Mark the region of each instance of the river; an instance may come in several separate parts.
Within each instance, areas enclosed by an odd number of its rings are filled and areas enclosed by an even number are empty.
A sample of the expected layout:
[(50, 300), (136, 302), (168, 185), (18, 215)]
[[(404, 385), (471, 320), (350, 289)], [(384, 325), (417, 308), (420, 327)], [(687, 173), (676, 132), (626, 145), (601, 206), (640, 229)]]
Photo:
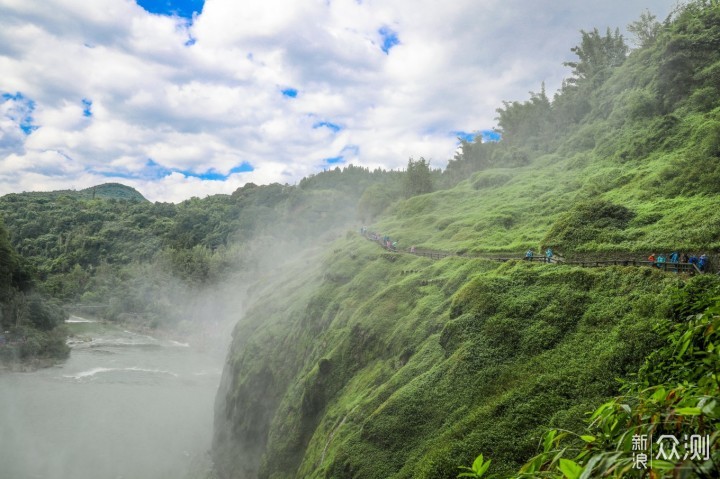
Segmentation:
[(57, 366), (27, 373), (0, 372), (0, 478), (18, 479), (200, 479), (209, 465), (207, 454), (212, 437), (213, 407), (224, 358), (224, 350), (209, 351), (196, 348), (191, 344), (125, 330), (114, 325), (71, 317), (68, 326), (75, 335), (69, 342), (72, 348), (70, 358)]

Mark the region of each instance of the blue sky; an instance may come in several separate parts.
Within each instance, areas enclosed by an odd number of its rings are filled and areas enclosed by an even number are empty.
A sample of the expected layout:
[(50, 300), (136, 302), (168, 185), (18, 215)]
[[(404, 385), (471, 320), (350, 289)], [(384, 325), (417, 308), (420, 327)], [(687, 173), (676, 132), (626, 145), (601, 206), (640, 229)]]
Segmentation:
[(134, 180), (159, 181), (176, 173), (188, 178), (196, 178), (205, 181), (225, 182), (232, 174), (253, 172), (253, 166), (248, 163), (242, 163), (232, 168), (225, 174), (216, 170), (212, 169), (202, 172), (191, 170), (183, 170), (168, 168), (155, 162), (154, 160), (148, 159), (141, 170), (128, 171), (110, 170), (100, 170), (92, 172), (105, 177), (115, 177)]
[(286, 97), (292, 98), (296, 98), (298, 94), (298, 90), (294, 88), (289, 87), (281, 90), (282, 95)]
[(395, 46), (400, 44), (398, 33), (394, 31), (389, 27), (383, 26), (377, 31), (380, 35), (382, 40), (381, 45), (381, 49), (384, 53), (389, 54), (390, 50)]
[(192, 20), (193, 14), (200, 14), (204, 5), (204, 0), (136, 0), (139, 5), (148, 12), (156, 14), (173, 15)]
[(480, 131), (467, 132), (461, 131), (454, 131), (450, 133), (460, 139), (469, 142), (476, 141), (477, 137), (480, 137), (482, 142), (493, 141), (501, 141), (501, 134), (493, 130), (482, 130)]
[(551, 95), (570, 71), (561, 63), (575, 59), (570, 49), (580, 41), (580, 29), (623, 27), (649, 8), (662, 19), (669, 13), (676, 0), (608, 0), (604, 2), (578, 2), (574, 0), (536, 0), (529, 16), (526, 0), (456, 0), (451, 5), (433, 0), (306, 0), (265, 0), (261, 2), (177, 0), (117, 0), (18, 2), (0, 1), (0, 179), (0, 192), (83, 188), (111, 180), (135, 187), (153, 201), (180, 201), (189, 197), (231, 192), (246, 183), (294, 182), (331, 166), (354, 164), (373, 168), (402, 169), (410, 157), (423, 157), (442, 167), (453, 157), (459, 138), (494, 140), (495, 111), (503, 100), (524, 100), (544, 82)]
[(335, 132), (336, 133), (343, 129), (342, 128), (342, 127), (338, 125), (331, 122), (325, 121), (320, 121), (313, 124), (313, 128), (315, 129), (320, 128), (327, 128), (331, 131)]

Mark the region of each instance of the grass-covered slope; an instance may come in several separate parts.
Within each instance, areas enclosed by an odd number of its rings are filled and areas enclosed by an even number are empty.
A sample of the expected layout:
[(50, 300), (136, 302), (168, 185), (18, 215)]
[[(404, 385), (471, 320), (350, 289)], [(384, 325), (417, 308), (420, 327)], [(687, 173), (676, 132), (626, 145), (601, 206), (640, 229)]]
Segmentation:
[[(720, 6), (715, 2), (694, 1), (683, 7), (637, 50), (607, 66), (608, 45), (615, 37), (583, 33), (584, 55), (566, 85), (550, 101), (543, 91), (525, 102), (506, 103), (498, 111), (503, 140), (498, 144), (462, 143), (462, 154), (449, 164), (445, 177), (463, 181), (455, 188), (401, 202), (377, 228), (399, 238), (406, 247), (412, 244), (440, 249), (491, 251), (504, 250), (521, 251), (528, 247), (551, 245), (565, 252), (641, 252), (683, 250), (699, 251), (720, 249), (720, 73)], [(608, 222), (604, 212), (618, 208), (624, 210)]]
[(671, 296), (681, 282), (677, 277), (648, 269), (614, 268), (595, 270), (511, 262), (505, 264), (451, 257), (437, 262), (408, 255), (389, 256), (359, 236), (346, 241), (335, 252), (327, 255), (321, 271), (293, 270), (285, 286), (259, 298), (257, 307), (238, 325), (217, 405), (215, 455), (222, 477), (302, 477), (425, 478), (456, 477), (458, 465), (468, 463), (480, 451), (493, 458), (495, 471), (510, 473), (534, 453), (539, 438), (548, 426), (579, 428), (584, 413), (617, 392), (617, 379), (635, 371), (660, 340), (652, 327), (669, 316)]
[[(720, 162), (720, 152), (706, 153), (697, 159), (698, 164), (685, 165), (688, 157), (701, 155), (703, 144), (720, 138), (720, 106), (708, 113), (688, 115), (679, 120), (671, 134), (675, 142), (671, 148), (655, 150), (646, 157), (620, 161), (608, 152), (622, 150), (627, 139), (622, 137), (605, 139), (606, 144), (569, 152), (542, 155), (527, 166), (515, 168), (493, 168), (478, 172), (451, 189), (411, 198), (396, 205), (375, 228), (398, 239), (405, 248), (413, 245), (444, 250), (476, 252), (493, 251), (522, 251), (529, 247), (554, 246), (562, 251), (649, 253), (653, 251), (720, 251), (720, 194), (697, 183), (712, 173), (711, 167)], [(580, 131), (565, 141), (571, 144), (577, 137), (604, 134), (605, 120)], [(601, 208), (608, 206), (627, 210), (610, 223)], [(690, 168), (708, 168), (698, 173), (698, 180), (684, 179)], [(655, 126), (648, 120), (643, 132), (648, 135)], [(642, 128), (642, 124), (631, 124), (628, 128)]]

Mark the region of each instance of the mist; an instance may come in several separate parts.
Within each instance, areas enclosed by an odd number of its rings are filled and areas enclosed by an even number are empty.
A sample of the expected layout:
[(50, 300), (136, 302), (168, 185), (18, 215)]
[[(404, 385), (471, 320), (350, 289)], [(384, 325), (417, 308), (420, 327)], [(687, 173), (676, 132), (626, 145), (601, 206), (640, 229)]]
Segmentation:
[(225, 283), (224, 287), (195, 292), (177, 303), (185, 313), (177, 328), (152, 330), (113, 323), (102, 322), (102, 318), (71, 316), (68, 327), (72, 334), (70, 359), (54, 367), (33, 372), (0, 374), (0, 460), (2, 477), (56, 479), (127, 478), (203, 478), (211, 468), (208, 452), (212, 435), (214, 401), (233, 323), (242, 313), (245, 286)]
[[(222, 418), (222, 398), (216, 396), (235, 328), (256, 299), (287, 281), (288, 264), (313, 264), (333, 240), (355, 225), (356, 200), (334, 196), (334, 201), (296, 215), (285, 214), (256, 228), (250, 237), (242, 237), (239, 231), (227, 245), (204, 255), (209, 273), (200, 282), (176, 269), (168, 257), (161, 254), (149, 262), (136, 262), (126, 265), (106, 265), (95, 270), (91, 289), (111, 291), (99, 300), (87, 293), (80, 303), (69, 305), (70, 359), (52, 367), (31, 372), (0, 372), (0, 476), (21, 479), (81, 479), (112, 478), (163, 479), (167, 478), (202, 479), (215, 477), (210, 452), (217, 418)], [(235, 345), (241, 344), (243, 338), (235, 336)]]

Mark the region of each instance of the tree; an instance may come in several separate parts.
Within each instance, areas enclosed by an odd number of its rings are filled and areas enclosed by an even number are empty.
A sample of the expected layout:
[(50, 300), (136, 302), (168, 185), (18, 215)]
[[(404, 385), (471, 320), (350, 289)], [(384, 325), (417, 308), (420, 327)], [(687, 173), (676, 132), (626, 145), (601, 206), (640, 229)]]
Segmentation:
[(608, 28), (604, 37), (595, 27), (592, 32), (581, 31), (582, 36), (581, 43), (570, 50), (578, 56), (578, 61), (562, 63), (572, 69), (572, 77), (565, 79), (559, 92), (554, 97), (552, 103), (552, 110), (555, 130), (568, 128), (580, 122), (592, 109), (592, 102), (596, 97), (599, 87), (611, 76), (615, 69), (623, 64), (627, 56), (628, 48), (618, 29), (613, 32)]
[(422, 194), (433, 192), (433, 187), (429, 161), (426, 161), (422, 156), (419, 160), (415, 160), (411, 157), (408, 162), (405, 180), (405, 189), (406, 197), (410, 197)]
[(640, 19), (628, 25), (627, 29), (634, 37), (635, 43), (641, 48), (646, 48), (654, 44), (663, 27), (656, 19), (655, 15), (651, 14), (649, 10), (647, 10), (641, 14)]
[(665, 31), (662, 43), (663, 49), (658, 72), (657, 91), (665, 112), (670, 112), (681, 102), (696, 92), (701, 95), (699, 105), (704, 108), (711, 108), (720, 92), (720, 3), (697, 0), (682, 7), (676, 19)]
[(540, 93), (530, 92), (530, 100), (521, 103), (517, 101), (511, 102), (503, 101), (503, 108), (496, 109), (497, 114), (498, 128), (502, 135), (503, 141), (510, 143), (521, 137), (526, 143), (531, 138), (539, 137), (541, 138), (551, 133), (551, 104), (545, 92), (545, 86), (543, 82)]
[(568, 79), (568, 83), (579, 85), (586, 83), (590, 83), (592, 87), (596, 87), (603, 83), (610, 75), (613, 69), (623, 64), (627, 56), (628, 48), (618, 28), (613, 34), (608, 27), (605, 36), (601, 36), (596, 27), (592, 32), (581, 31), (582, 37), (581, 44), (571, 49), (578, 57), (580, 61), (572, 62), (565, 62), (564, 65), (572, 68), (573, 78)]

